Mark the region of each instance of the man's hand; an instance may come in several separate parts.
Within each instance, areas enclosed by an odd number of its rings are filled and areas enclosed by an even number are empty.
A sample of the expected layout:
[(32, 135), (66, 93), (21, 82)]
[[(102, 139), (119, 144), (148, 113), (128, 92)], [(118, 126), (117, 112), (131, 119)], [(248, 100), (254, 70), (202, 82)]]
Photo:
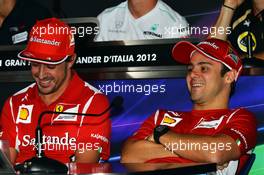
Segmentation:
[(79, 163), (98, 163), (100, 158), (100, 156), (98, 150), (77, 150), (75, 153), (75, 159), (76, 159), (75, 161)]
[(217, 165), (217, 169), (220, 170), (222, 170), (226, 168), (227, 166), (228, 168), (229, 162), (226, 163), (221, 165)]
[(155, 143), (154, 136), (152, 133), (151, 135), (146, 138), (146, 140), (151, 142)]

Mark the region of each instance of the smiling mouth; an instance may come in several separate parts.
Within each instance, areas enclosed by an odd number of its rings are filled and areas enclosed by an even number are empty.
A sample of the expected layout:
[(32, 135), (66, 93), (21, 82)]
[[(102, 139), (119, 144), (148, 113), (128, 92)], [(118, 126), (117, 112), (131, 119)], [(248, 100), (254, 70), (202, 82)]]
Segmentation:
[(38, 84), (40, 84), (38, 85), (44, 88), (46, 88), (50, 86), (51, 82), (51, 80), (40, 80)]
[(202, 87), (204, 85), (201, 83), (194, 83), (190, 86), (194, 88), (198, 87)]

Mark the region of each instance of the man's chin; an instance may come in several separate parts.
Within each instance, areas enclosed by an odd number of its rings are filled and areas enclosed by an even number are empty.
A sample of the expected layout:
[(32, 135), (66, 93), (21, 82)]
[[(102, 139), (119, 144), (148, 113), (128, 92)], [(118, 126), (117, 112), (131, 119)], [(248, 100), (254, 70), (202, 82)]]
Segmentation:
[(201, 98), (197, 96), (191, 96), (191, 100), (195, 103), (199, 103), (201, 100)]
[(48, 95), (52, 93), (53, 93), (53, 89), (49, 88), (46, 88), (38, 87), (38, 90), (40, 94), (44, 95)]

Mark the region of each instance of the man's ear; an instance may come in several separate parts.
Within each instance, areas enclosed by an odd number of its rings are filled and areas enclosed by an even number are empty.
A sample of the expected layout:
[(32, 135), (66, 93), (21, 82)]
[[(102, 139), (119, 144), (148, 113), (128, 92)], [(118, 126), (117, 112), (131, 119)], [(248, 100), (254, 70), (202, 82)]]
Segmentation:
[(231, 70), (225, 74), (225, 79), (226, 83), (227, 83), (231, 84), (234, 80), (235, 81), (236, 76), (237, 72), (237, 71), (233, 69), (234, 70)]
[(68, 67), (70, 70), (73, 66), (75, 62), (76, 58), (77, 57), (75, 53), (70, 57), (70, 60), (68, 62)]

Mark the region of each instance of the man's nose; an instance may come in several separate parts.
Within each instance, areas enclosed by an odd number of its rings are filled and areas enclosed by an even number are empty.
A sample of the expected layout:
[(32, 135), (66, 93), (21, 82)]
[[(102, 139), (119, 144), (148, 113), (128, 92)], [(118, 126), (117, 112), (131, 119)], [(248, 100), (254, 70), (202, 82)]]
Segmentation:
[(45, 65), (41, 64), (39, 67), (38, 75), (39, 79), (43, 79), (44, 78), (46, 73), (46, 69)]
[(199, 71), (198, 70), (194, 68), (195, 69), (193, 69), (189, 72), (189, 76), (192, 78), (200, 77), (199, 76)]

